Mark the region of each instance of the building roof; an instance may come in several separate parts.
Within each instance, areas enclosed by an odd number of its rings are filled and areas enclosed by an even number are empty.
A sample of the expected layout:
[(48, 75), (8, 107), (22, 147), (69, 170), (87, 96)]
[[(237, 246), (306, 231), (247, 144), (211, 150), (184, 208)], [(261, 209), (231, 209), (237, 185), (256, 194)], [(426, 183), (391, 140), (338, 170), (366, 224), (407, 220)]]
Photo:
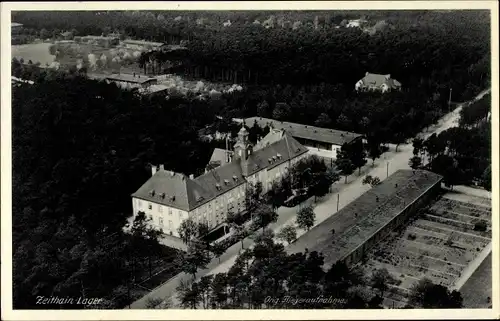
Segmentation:
[[(270, 143), (250, 153), (246, 160), (240, 160), (241, 162), (242, 171), (245, 176), (249, 176), (265, 168), (270, 169), (275, 167), (289, 160), (308, 152), (308, 149), (295, 140), (292, 136), (285, 131), (282, 131), (282, 139), (273, 143)], [(269, 135), (268, 133), (264, 139)]]
[[(134, 197), (180, 209), (190, 211), (206, 203), (224, 193), (247, 182), (245, 177), (253, 174), (258, 171), (275, 167), (290, 159), (298, 156), (307, 152), (308, 150), (289, 135), (284, 132), (283, 139), (279, 141), (264, 147), (250, 154), (246, 160), (239, 158), (235, 158), (230, 162), (210, 170), (204, 174), (193, 179), (190, 178), (185, 175), (164, 170), (159, 170), (131, 196)], [(154, 195), (150, 192), (154, 190)]]
[(275, 129), (271, 129), (268, 134), (255, 144), (254, 149), (255, 150), (260, 149), (266, 146), (274, 143), (282, 139), (284, 134), (284, 131)]
[(367, 86), (371, 86), (380, 87), (384, 84), (385, 84), (390, 88), (397, 88), (401, 87), (401, 83), (400, 83), (396, 80), (392, 78), (390, 74), (382, 75), (384, 74), (375, 74), (366, 72), (365, 77), (361, 79), (364, 85)]
[(111, 40), (115, 40), (120, 38), (111, 35), (105, 36), (100, 36), (90, 35), (86, 35), (88, 36), (83, 36), (80, 38), (85, 40), (88, 39), (94, 39)]
[[(192, 196), (189, 195), (188, 191), (191, 186), (190, 180), (186, 175), (165, 170), (160, 169), (137, 190), (132, 196), (145, 200), (185, 210), (189, 209), (190, 197), (192, 202)], [(154, 190), (154, 195), (150, 193)]]
[(312, 140), (324, 143), (333, 144), (341, 146), (345, 143), (350, 143), (355, 139), (363, 135), (351, 132), (350, 132), (312, 126), (288, 122), (283, 122), (261, 117), (245, 118), (245, 125), (252, 128), (255, 122), (261, 127), (270, 126), (276, 129), (284, 129), (292, 136), (296, 138)]
[[(211, 164), (217, 164), (217, 166), (220, 166), (225, 164), (228, 163), (227, 159), (227, 155), (228, 151), (224, 149), (216, 148), (215, 148), (209, 162)], [(230, 151), (229, 151), (229, 152), (233, 153)]]
[[(315, 244), (308, 250), (321, 252), (325, 257), (325, 264), (331, 265), (345, 258), (368, 240), (380, 229), (386, 225), (401, 212), (408, 205), (417, 199), (427, 190), (441, 181), (441, 176), (425, 170), (398, 170), (380, 184), (372, 188), (321, 223), (312, 229), (310, 233), (305, 234), (287, 249), (290, 253), (302, 251), (305, 246)], [(331, 232), (333, 228), (335, 232), (333, 236)], [(378, 196), (379, 202), (375, 201)]]
[(107, 76), (106, 79), (112, 81), (118, 81), (142, 84), (149, 81), (155, 80), (155, 78), (151, 78), (146, 76), (140, 77), (140, 75), (136, 76), (135, 76), (131, 74), (112, 74), (114, 75)]
[(141, 40), (136, 40), (129, 39), (121, 41), (126, 44), (130, 44), (146, 46), (149, 45), (154, 47), (158, 47), (164, 45), (164, 43), (158, 42), (153, 42)]

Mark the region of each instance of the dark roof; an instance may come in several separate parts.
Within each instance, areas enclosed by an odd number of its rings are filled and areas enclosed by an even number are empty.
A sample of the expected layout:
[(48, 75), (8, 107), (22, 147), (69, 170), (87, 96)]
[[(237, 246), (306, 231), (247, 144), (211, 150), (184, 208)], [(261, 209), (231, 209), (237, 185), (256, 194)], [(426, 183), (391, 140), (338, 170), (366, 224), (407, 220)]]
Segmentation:
[[(132, 196), (142, 199), (185, 210), (189, 208), (190, 201), (193, 197), (188, 194), (188, 190), (192, 188), (190, 180), (186, 175), (164, 170), (158, 170), (155, 174), (142, 185)], [(154, 195), (151, 195), (151, 191), (154, 191)], [(164, 192), (165, 197), (162, 196)]]
[[(379, 185), (375, 186), (315, 227), (310, 232), (303, 235), (287, 249), (291, 253), (302, 251), (305, 246), (309, 245), (309, 250), (321, 252), (325, 257), (325, 264), (331, 265), (338, 261), (343, 259), (355, 250), (395, 217), (408, 205), (421, 196), (426, 190), (440, 182), (442, 177), (432, 172), (421, 170), (398, 170)], [(331, 234), (331, 229), (335, 229), (335, 235)], [(375, 201), (378, 196), (379, 202)], [(315, 244), (312, 248), (310, 244)]]
[[(262, 147), (252, 152), (246, 160), (241, 160), (241, 167), (244, 175), (249, 176), (265, 168), (270, 169), (279, 165), (302, 154), (307, 153), (308, 149), (295, 140), (291, 135), (284, 131), (280, 140)], [(271, 131), (268, 135), (272, 135)]]
[(363, 135), (351, 132), (350, 132), (312, 126), (288, 122), (283, 122), (261, 117), (253, 117), (245, 119), (245, 125), (252, 128), (256, 120), (260, 127), (271, 126), (276, 129), (283, 129), (290, 133), (294, 138), (305, 139), (342, 146), (345, 143), (350, 143), (355, 139)]
[(116, 81), (135, 83), (141, 84), (146, 82), (156, 80), (155, 78), (151, 78), (146, 76), (141, 77), (137, 75), (136, 76), (129, 74), (114, 74), (106, 77), (107, 80)]
[[(245, 177), (266, 168), (270, 169), (290, 159), (298, 156), (307, 152), (308, 150), (285, 132), (281, 140), (257, 150), (249, 155), (246, 161), (239, 158), (235, 158), (229, 163), (224, 164), (208, 171), (204, 174), (193, 179), (191, 179), (185, 175), (164, 170), (160, 170), (156, 173), (131, 196), (134, 197), (188, 211), (190, 211), (206, 203), (216, 197), (246, 182)], [(154, 190), (154, 196), (150, 193)], [(165, 193), (165, 197), (162, 197), (163, 193)], [(175, 195), (175, 199), (171, 198)]]
[(386, 83), (389, 88), (397, 88), (401, 87), (401, 83), (400, 83), (396, 80), (392, 78), (391, 78), (390, 74), (385, 75), (381, 74), (366, 73), (365, 77), (363, 78), (362, 79), (364, 85), (367, 86), (372, 85), (370, 86), (381, 87), (384, 83), (385, 85)]
[(193, 191), (194, 202), (190, 208), (193, 209), (208, 202), (214, 198), (231, 190), (232, 189), (245, 183), (245, 179), (242, 173), (242, 170), (238, 162), (234, 161), (209, 171), (202, 175), (195, 178), (196, 187), (200, 187), (199, 191)]

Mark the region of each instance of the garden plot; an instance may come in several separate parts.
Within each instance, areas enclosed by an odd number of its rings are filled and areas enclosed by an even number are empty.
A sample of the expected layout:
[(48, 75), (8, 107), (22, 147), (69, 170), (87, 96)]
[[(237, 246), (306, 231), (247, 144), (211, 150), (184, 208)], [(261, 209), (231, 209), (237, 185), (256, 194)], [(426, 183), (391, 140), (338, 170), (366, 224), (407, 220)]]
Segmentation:
[(491, 212), (491, 199), (483, 198), (466, 194), (447, 193), (443, 196), (441, 200), (444, 201), (448, 200), (453, 201), (454, 204), (459, 204), (464, 206), (475, 207), (479, 207)]
[(459, 201), (444, 199), (442, 199), (436, 203), (432, 207), (430, 212), (438, 214), (443, 214), (441, 213), (450, 214), (455, 214), (453, 217), (467, 222), (477, 220), (477, 219), (484, 220), (491, 222), (491, 207), (485, 207), (481, 205), (477, 205), (467, 204)]
[[(396, 283), (390, 286), (384, 294), (384, 305), (388, 307), (402, 307), (407, 300), (408, 292), (414, 284), (423, 278), (427, 278), (436, 284), (441, 284), (448, 287), (453, 285), (460, 277), (469, 264), (491, 241), (490, 234), (486, 233), (491, 230), (491, 213), (489, 208), (477, 200), (475, 204), (470, 204), (452, 199), (442, 198), (408, 226), (397, 237), (391, 237), (368, 252), (363, 266), (368, 276), (377, 269), (384, 268), (396, 279)], [(485, 221), (488, 231), (474, 231), (477, 220)]]

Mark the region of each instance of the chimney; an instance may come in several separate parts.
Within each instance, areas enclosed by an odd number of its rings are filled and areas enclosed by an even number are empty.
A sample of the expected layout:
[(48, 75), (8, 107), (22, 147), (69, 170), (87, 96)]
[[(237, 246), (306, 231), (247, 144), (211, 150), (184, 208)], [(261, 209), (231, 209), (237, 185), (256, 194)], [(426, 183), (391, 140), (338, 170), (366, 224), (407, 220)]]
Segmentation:
[(155, 165), (151, 165), (152, 175), (152, 176), (156, 174), (157, 170), (157, 167)]
[(164, 165), (162, 164), (160, 165), (159, 166), (159, 170), (162, 171), (164, 170)]
[(366, 71), (365, 76), (368, 76), (369, 72), (367, 72)]
[(194, 179), (194, 175), (192, 174), (190, 174), (189, 177), (190, 179)]
[(386, 79), (390, 79), (391, 77), (391, 75), (389, 73), (387, 76), (386, 74)]

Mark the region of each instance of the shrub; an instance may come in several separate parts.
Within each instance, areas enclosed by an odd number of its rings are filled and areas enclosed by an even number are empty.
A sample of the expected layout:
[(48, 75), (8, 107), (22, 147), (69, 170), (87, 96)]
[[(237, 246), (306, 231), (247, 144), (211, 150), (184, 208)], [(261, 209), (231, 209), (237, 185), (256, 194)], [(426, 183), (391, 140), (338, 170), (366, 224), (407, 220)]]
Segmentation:
[(416, 235), (412, 233), (410, 233), (407, 238), (409, 239), (407, 240), (415, 240), (416, 239)]
[(487, 225), (485, 221), (479, 221), (474, 224), (474, 230), (477, 231), (483, 231), (483, 232), (487, 230)]

